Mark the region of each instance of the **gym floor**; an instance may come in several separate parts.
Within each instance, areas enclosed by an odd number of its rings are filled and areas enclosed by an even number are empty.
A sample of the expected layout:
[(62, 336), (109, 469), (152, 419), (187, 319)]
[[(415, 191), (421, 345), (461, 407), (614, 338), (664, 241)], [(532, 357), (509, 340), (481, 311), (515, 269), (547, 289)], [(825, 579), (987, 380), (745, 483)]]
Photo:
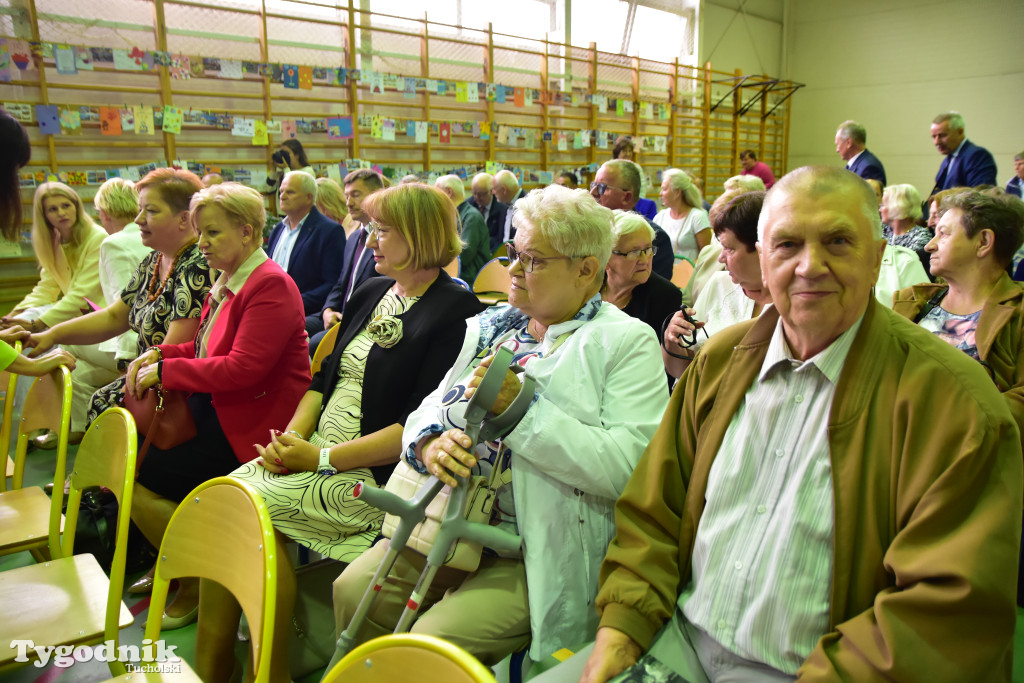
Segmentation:
[[(17, 670), (0, 675), (0, 683), (89, 683), (108, 680), (111, 675), (105, 663), (94, 661), (78, 662), (67, 668), (55, 667), (52, 662), (40, 669), (31, 664)], [(120, 632), (120, 645), (141, 645), (148, 615), (149, 596), (133, 596), (125, 593), (123, 599), (135, 618), (134, 623)], [(26, 461), (25, 486), (41, 486), (50, 481), (55, 468), (56, 452), (36, 450), (28, 454)], [(196, 624), (179, 629), (163, 632), (161, 636), (168, 646), (176, 646), (175, 654), (193, 665), (195, 652)], [(1024, 610), (1018, 608), (1014, 647), (1016, 655), (1012, 683), (1024, 683)], [(34, 560), (28, 552), (0, 556), (0, 571), (32, 564)], [(323, 675), (322, 669), (299, 679), (294, 683), (317, 683)], [(239, 641), (236, 648), (236, 656), (248, 666), (247, 653), (247, 643)], [(70, 470), (77, 447), (71, 446), (68, 456), (68, 470)], [(136, 580), (142, 573), (126, 576), (125, 587)], [(499, 679), (505, 679), (504, 672), (499, 672)]]
[[(88, 683), (107, 680), (112, 677), (106, 663), (94, 661), (78, 662), (67, 668), (55, 667), (52, 662), (41, 668), (31, 664), (17, 670), (0, 675), (0, 683)], [(120, 632), (120, 645), (141, 645), (149, 612), (149, 596), (135, 596), (125, 593), (122, 600), (135, 617), (133, 624)], [(35, 450), (29, 453), (26, 459), (25, 486), (41, 486), (51, 481), (56, 463), (56, 452)], [(175, 654), (186, 660), (191, 666), (194, 662), (196, 627), (195, 623), (180, 629), (162, 632), (161, 637), (168, 646), (176, 646)], [(0, 572), (34, 563), (30, 553), (24, 552), (0, 557)], [(300, 679), (295, 683), (317, 683), (323, 675), (323, 670), (318, 670)], [(239, 641), (236, 650), (236, 656), (247, 664), (247, 643)], [(68, 455), (68, 471), (70, 471), (77, 447), (71, 446)], [(126, 576), (125, 588), (141, 576), (142, 572)]]

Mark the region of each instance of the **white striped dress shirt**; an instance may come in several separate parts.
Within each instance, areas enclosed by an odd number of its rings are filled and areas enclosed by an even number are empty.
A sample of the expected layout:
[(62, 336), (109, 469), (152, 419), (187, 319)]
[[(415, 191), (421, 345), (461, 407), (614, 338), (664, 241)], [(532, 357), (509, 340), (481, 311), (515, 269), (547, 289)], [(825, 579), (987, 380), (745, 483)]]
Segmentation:
[(833, 556), (833, 487), (827, 429), (836, 384), (862, 318), (823, 351), (803, 363), (794, 359), (784, 337), (780, 318), (761, 369), (731, 421), (709, 474), (705, 509), (698, 526), (692, 558), (692, 580), (677, 601), (688, 620), (734, 654), (793, 675), (828, 629)]

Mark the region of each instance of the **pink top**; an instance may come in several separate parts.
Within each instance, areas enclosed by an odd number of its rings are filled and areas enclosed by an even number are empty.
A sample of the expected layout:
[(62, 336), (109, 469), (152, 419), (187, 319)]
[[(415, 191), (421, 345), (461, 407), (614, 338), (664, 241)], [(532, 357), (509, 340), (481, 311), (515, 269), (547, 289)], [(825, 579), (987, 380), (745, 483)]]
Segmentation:
[(766, 189), (770, 189), (775, 182), (775, 178), (769, 166), (765, 163), (761, 161), (757, 161), (753, 167), (749, 170), (743, 170), (741, 175), (753, 175), (759, 177), (764, 183)]

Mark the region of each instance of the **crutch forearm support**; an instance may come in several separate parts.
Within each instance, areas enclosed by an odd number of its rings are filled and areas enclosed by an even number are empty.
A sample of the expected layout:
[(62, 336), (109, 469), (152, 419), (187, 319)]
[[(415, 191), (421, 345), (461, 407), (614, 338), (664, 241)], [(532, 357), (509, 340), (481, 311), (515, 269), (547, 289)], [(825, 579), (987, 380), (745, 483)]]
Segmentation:
[(443, 482), (433, 477), (428, 483), (418, 490), (415, 496), (408, 500), (380, 488), (363, 486), (360, 482), (353, 491), (353, 496), (387, 513), (398, 517), (400, 521), (390, 542), (391, 547), (400, 549), (404, 548), (412, 531), (425, 517), (427, 507), (443, 487)]
[[(444, 486), (435, 476), (418, 491), (412, 499), (406, 500), (381, 489), (359, 485), (354, 496), (400, 519), (391, 539), (386, 554), (345, 630), (339, 636), (334, 655), (325, 672), (329, 672), (351, 650), (364, 620), (386, 577), (416, 526), (425, 519), (427, 507)], [(480, 441), (500, 438), (512, 430), (529, 407), (535, 390), (535, 381), (525, 374), (523, 387), (514, 401), (491, 427), (486, 423), (489, 411), (496, 401), (513, 356), (511, 351), (503, 347), (498, 350), (481, 382), (466, 408), (466, 434), (473, 440), (468, 450), (472, 452)], [(429, 559), (396, 629), (396, 633), (406, 630), (418, 611), (420, 595), (428, 589), (451, 544), (461, 536), (455, 535), (434, 545), (444, 549), (440, 562), (432, 565)], [(469, 529), (465, 533), (478, 535), (484, 544), (499, 551), (513, 553), (519, 546), (518, 536), (484, 525), (471, 525), (482, 529)], [(460, 519), (465, 505), (466, 486), (460, 486), (452, 493), (461, 495), (460, 499), (450, 501), (448, 511), (454, 510)]]

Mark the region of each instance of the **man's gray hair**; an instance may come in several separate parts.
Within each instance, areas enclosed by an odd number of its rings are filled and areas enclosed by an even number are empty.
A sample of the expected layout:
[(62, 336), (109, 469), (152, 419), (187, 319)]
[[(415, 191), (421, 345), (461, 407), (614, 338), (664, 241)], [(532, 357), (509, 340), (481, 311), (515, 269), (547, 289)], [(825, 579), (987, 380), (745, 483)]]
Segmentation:
[(763, 241), (771, 206), (775, 196), (795, 191), (805, 196), (818, 197), (848, 188), (860, 201), (861, 210), (871, 229), (872, 239), (877, 240), (882, 239), (882, 230), (876, 195), (873, 189), (860, 177), (842, 167), (818, 165), (801, 167), (787, 174), (769, 189), (765, 197), (763, 208), (759, 217), (757, 229), (759, 243)]
[(450, 190), (452, 199), (456, 206), (460, 205), (465, 199), (465, 190), (463, 181), (459, 176), (452, 174), (439, 177), (435, 182), (435, 186), (443, 190)]
[(290, 171), (283, 176), (282, 183), (289, 178), (293, 178), (299, 181), (299, 187), (302, 192), (312, 195), (315, 199), (317, 189), (315, 177), (307, 172), (303, 171)]
[(491, 174), (484, 172), (475, 174), (471, 182), (471, 187), (476, 187), (481, 184), (485, 186), (489, 192), (493, 186), (494, 178)]
[(861, 146), (866, 145), (866, 129), (860, 124), (852, 120), (848, 120), (839, 125), (838, 132), (840, 137), (844, 139), (851, 140)]
[(632, 208), (641, 197), (642, 184), (643, 182), (642, 177), (643, 173), (641, 167), (631, 160), (620, 159), (616, 159), (604, 163), (602, 167), (611, 170), (622, 185), (624, 185), (624, 189), (631, 191), (632, 195)]
[(612, 211), (602, 206), (584, 189), (570, 189), (557, 185), (551, 185), (544, 188), (533, 190), (515, 203), (512, 224), (518, 229), (535, 228), (559, 255), (574, 257), (595, 256), (602, 272), (606, 266), (614, 243), (613, 231), (614, 219)]
[(947, 122), (949, 129), (954, 130), (960, 129), (961, 130), (965, 128), (965, 123), (961, 114), (954, 111), (950, 111), (937, 115), (931, 123), (936, 124)]
[(510, 171), (503, 169), (493, 176), (493, 181), (513, 193), (518, 192), (520, 186), (516, 176)]

